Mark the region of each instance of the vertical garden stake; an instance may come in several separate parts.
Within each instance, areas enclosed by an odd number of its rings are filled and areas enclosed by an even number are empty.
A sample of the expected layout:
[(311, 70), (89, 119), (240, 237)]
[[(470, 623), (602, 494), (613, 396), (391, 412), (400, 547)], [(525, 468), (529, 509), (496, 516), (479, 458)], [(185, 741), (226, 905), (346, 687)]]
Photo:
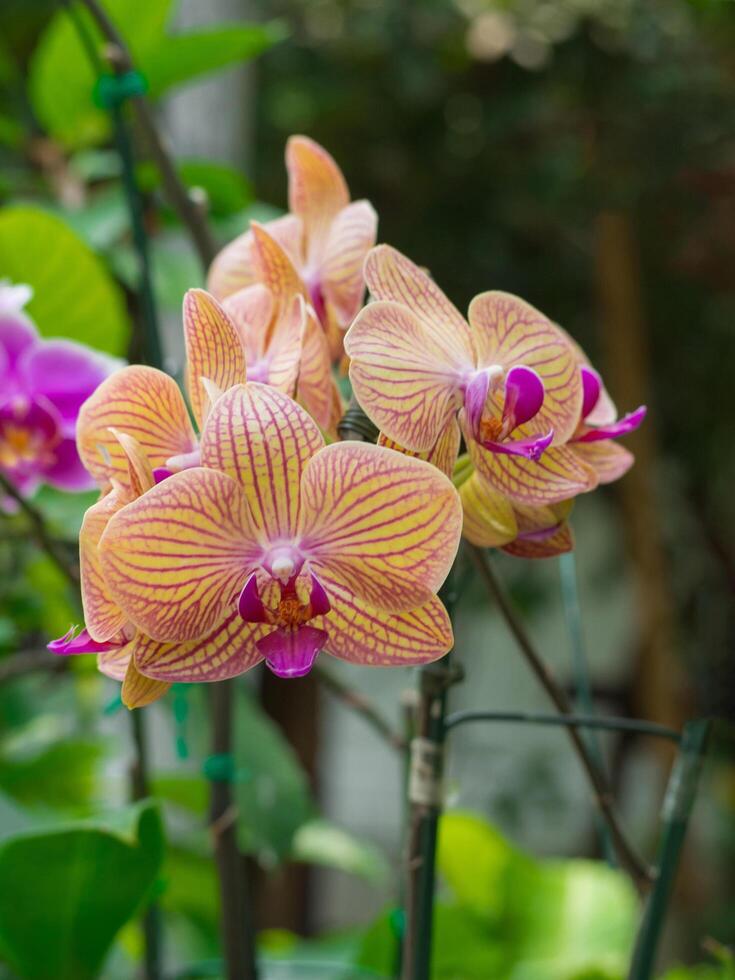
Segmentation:
[(672, 892), (681, 852), (696, 794), (704, 755), (711, 727), (711, 720), (701, 719), (689, 722), (684, 727), (679, 751), (672, 769), (662, 808), (663, 826), (657, 860), (657, 876), (655, 884), (647, 899), (634, 951), (628, 980), (650, 980), (653, 974), (659, 942)]

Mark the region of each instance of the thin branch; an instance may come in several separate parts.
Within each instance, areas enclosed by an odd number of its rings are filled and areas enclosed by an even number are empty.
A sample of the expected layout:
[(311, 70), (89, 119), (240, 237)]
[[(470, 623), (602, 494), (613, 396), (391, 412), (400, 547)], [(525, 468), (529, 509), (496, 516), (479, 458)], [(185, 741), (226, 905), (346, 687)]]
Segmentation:
[(446, 728), (451, 729), (465, 723), (480, 721), (488, 722), (517, 723), (557, 727), (575, 727), (606, 731), (630, 733), (661, 738), (677, 742), (681, 740), (681, 734), (674, 729), (648, 721), (621, 717), (577, 714), (572, 715), (517, 711), (462, 710), (450, 714), (446, 720)]
[(317, 677), (324, 687), (334, 696), (349, 708), (354, 711), (379, 735), (392, 746), (401, 751), (405, 751), (407, 747), (406, 740), (381, 714), (372, 702), (361, 693), (343, 682), (333, 671), (322, 665), (317, 665), (314, 669)]
[(39, 672), (60, 673), (67, 670), (70, 662), (69, 658), (51, 655), (47, 649), (31, 649), (8, 655), (0, 659), (0, 684), (16, 678)]
[(13, 499), (20, 509), (30, 521), (32, 535), (39, 547), (46, 552), (51, 559), (73, 586), (78, 587), (80, 579), (78, 569), (68, 558), (62, 545), (54, 537), (51, 533), (42, 514), (27, 500), (21, 494), (4, 474), (0, 473), (0, 491)]
[[(644, 893), (649, 890), (654, 879), (654, 872), (637, 853), (627, 838), (615, 810), (612, 795), (605, 779), (592, 757), (578, 728), (570, 725), (568, 731), (576, 752), (593, 788), (596, 805), (610, 832), (621, 866), (627, 870), (640, 892)], [(527, 662), (539, 680), (557, 709), (563, 715), (573, 715), (573, 706), (566, 693), (553, 676), (545, 662), (537, 652), (521, 621), (490, 566), (483, 551), (479, 547), (469, 546), (468, 551), (488, 591), (496, 603)]]
[[(151, 106), (145, 96), (134, 96), (130, 100), (140, 130), (162, 179), (164, 190), (171, 206), (190, 233), (202, 264), (205, 269), (210, 265), (216, 254), (216, 247), (212, 237), (200, 202), (192, 195), (180, 179), (171, 155), (158, 132)], [(108, 44), (107, 56), (114, 71), (118, 74), (135, 70), (135, 65), (127, 44), (102, 6), (95, 0), (79, 0), (93, 18)]]

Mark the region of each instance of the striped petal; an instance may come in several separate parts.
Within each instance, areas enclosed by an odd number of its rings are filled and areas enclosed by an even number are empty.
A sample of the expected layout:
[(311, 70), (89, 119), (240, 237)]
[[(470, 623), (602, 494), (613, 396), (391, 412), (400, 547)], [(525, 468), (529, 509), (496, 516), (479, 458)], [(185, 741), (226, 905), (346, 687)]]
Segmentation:
[(521, 365), (533, 369), (544, 384), (543, 404), (530, 423), (533, 434), (554, 430), (556, 444), (562, 444), (570, 438), (578, 424), (582, 407), (582, 381), (573, 348), (562, 331), (531, 305), (508, 293), (493, 291), (477, 295), (469, 306), (469, 316), (479, 367), (500, 365), (507, 371)]
[(325, 444), (317, 425), (301, 407), (287, 396), (272, 388), (255, 383), (234, 387), (219, 399), (211, 412), (202, 436), (202, 463), (228, 475), (243, 488), (256, 527), (266, 540), (276, 540), (293, 535), (297, 526), (300, 507), (299, 483), (308, 459)]
[(459, 492), (463, 509), (463, 537), (476, 546), (486, 548), (499, 547), (513, 540), (518, 532), (515, 515), (509, 500), (485, 481), (476, 470), (460, 485)]
[(272, 294), (269, 289), (258, 282), (240, 290), (223, 300), (223, 307), (230, 316), (238, 332), (245, 354), (249, 377), (253, 380), (261, 380), (253, 376), (252, 366), (263, 358), (266, 348), (268, 335), (274, 312), (274, 302)]
[(457, 550), (461, 529), (461, 504), (452, 483), (433, 466), (382, 447), (354, 442), (334, 443), (318, 452), (307, 465), (302, 478), (303, 530), (301, 549), (318, 568), (322, 568), (366, 602), (388, 610), (406, 610), (429, 600), (445, 579)]
[(128, 482), (128, 466), (124, 451), (110, 428), (130, 435), (137, 440), (153, 468), (163, 467), (170, 457), (189, 454), (196, 449), (196, 439), (183, 398), (174, 380), (162, 371), (149, 367), (136, 365), (121, 369), (104, 381), (82, 407), (77, 424), (77, 444), (80, 456), (87, 470), (102, 484), (114, 478), (124, 484)]
[(110, 521), (99, 546), (104, 575), (114, 597), (138, 627), (154, 639), (172, 641), (196, 639), (213, 628), (233, 605), (247, 575), (260, 556), (242, 490), (225, 474), (201, 468), (194, 468), (173, 475), (121, 510)]
[(173, 683), (188, 683), (218, 681), (237, 676), (250, 669), (262, 660), (263, 656), (256, 647), (256, 641), (273, 628), (260, 624), (244, 623), (236, 609), (227, 615), (216, 627), (200, 639), (183, 643), (160, 643), (142, 635), (137, 636), (134, 655), (136, 668), (148, 677)]
[(474, 357), (469, 327), (466, 320), (440, 289), (428, 274), (395, 249), (383, 244), (371, 250), (366, 259), (364, 273), (368, 289), (374, 299), (399, 303), (411, 309), (427, 326), (438, 342), (452, 342), (463, 351), (463, 361), (472, 362)]
[(85, 513), (79, 536), (80, 558), (80, 587), (85, 624), (90, 635), (94, 640), (102, 642), (114, 637), (124, 626), (128, 618), (115, 599), (104, 577), (98, 550), (99, 541), (113, 515), (133, 498), (125, 488), (118, 486), (92, 506)]
[(123, 682), (132, 657), (133, 647), (132, 641), (127, 642), (123, 641), (110, 649), (99, 653), (97, 657), (97, 667), (102, 674), (116, 681)]
[[(144, 707), (162, 697), (170, 689), (171, 683), (153, 679), (144, 675), (137, 669), (133, 657), (131, 657), (126, 671), (121, 691), (121, 699), (124, 705), (130, 709)], [(132, 642), (131, 648), (135, 648), (135, 641)]]
[(550, 446), (539, 460), (535, 461), (522, 456), (492, 453), (470, 440), (468, 444), (468, 451), (477, 470), (495, 489), (515, 503), (537, 506), (549, 505), (592, 490), (597, 484), (597, 475), (570, 446)]
[(349, 373), (354, 392), (362, 408), (379, 428), (392, 440), (412, 451), (425, 452), (431, 449), (457, 410), (457, 399), (463, 374), (472, 368), (462, 349), (455, 344), (451, 335), (433, 330), (409, 309), (392, 302), (375, 302), (368, 305), (357, 317), (345, 338), (345, 349), (351, 360)]
[(299, 377), (307, 318), (306, 306), (302, 296), (296, 295), (283, 315), (275, 323), (268, 344), (265, 357), (267, 376), (264, 380), (267, 384), (292, 397)]
[(304, 284), (291, 259), (281, 245), (269, 233), (265, 226), (252, 222), (253, 242), (253, 264), (259, 281), (268, 288), (273, 296), (275, 305), (274, 312), (275, 316), (280, 316), (290, 303), (295, 295), (301, 295), (307, 298)]
[[(241, 289), (256, 282), (258, 275), (253, 263), (253, 233), (249, 230), (236, 238), (222, 249), (214, 259), (208, 273), (206, 289), (220, 301)], [(300, 219), (294, 215), (286, 215), (265, 224), (268, 234), (281, 245), (294, 262), (300, 262), (301, 242), (303, 228)]]
[(332, 223), (337, 215), (349, 202), (349, 192), (341, 171), (331, 155), (313, 140), (303, 136), (291, 136), (286, 145), (286, 164), (289, 181), (289, 211), (302, 219), (307, 247), (306, 261), (312, 264), (318, 260), (324, 250)]
[(331, 371), (331, 356), (328, 339), (310, 307), (306, 314), (298, 382), (297, 398), (323, 431), (333, 436), (336, 434), (336, 426), (343, 413), (341, 397)]
[(364, 296), (365, 286), (363, 275), (363, 267), (366, 255), (375, 242), (377, 227), (377, 215), (368, 201), (356, 201), (339, 212), (332, 224), (320, 270), (320, 283), (325, 302), (334, 309), (338, 323), (344, 329), (348, 327), (361, 307)]
[(519, 533), (515, 540), (504, 546), (503, 550), (516, 557), (537, 559), (551, 557), (573, 550), (574, 542), (568, 518), (573, 506), (573, 501), (565, 501), (552, 506), (536, 508), (523, 506), (517, 506), (515, 510)]
[(433, 661), (446, 654), (453, 646), (453, 634), (449, 617), (441, 601), (435, 597), (415, 608), (399, 612), (378, 609), (358, 599), (336, 581), (331, 580), (327, 583), (332, 607), (330, 613), (312, 621), (328, 633), (325, 652), (341, 659), (356, 664), (378, 666), (413, 666)]
[(183, 305), (183, 320), (187, 362), (186, 377), (187, 392), (197, 424), (202, 428), (210, 407), (210, 400), (201, 380), (206, 379), (222, 391), (246, 380), (246, 367), (243, 349), (237, 329), (228, 314), (213, 296), (201, 289), (190, 289), (185, 295)]
[(609, 484), (621, 478), (632, 466), (634, 462), (634, 457), (632, 453), (612, 440), (604, 440), (595, 442), (572, 443), (570, 447), (583, 461), (595, 471), (600, 484)]
[(379, 435), (378, 444), (410, 456), (425, 460), (435, 466), (447, 476), (451, 478), (456, 463), (461, 441), (461, 434), (459, 426), (455, 418), (451, 418), (440, 434), (434, 446), (428, 452), (418, 453), (407, 450), (388, 438), (383, 432)]

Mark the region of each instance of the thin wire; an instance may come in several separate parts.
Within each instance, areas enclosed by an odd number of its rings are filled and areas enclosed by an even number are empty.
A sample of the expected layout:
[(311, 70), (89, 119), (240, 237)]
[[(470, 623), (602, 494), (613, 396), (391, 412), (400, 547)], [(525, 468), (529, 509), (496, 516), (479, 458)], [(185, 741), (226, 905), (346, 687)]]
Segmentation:
[(521, 723), (535, 725), (593, 729), (618, 732), (628, 732), (647, 736), (663, 738), (680, 743), (681, 735), (678, 731), (656, 723), (643, 720), (618, 717), (576, 714), (566, 715), (516, 711), (497, 711), (467, 710), (452, 713), (446, 718), (445, 727), (451, 729), (467, 723), (480, 721), (489, 722)]

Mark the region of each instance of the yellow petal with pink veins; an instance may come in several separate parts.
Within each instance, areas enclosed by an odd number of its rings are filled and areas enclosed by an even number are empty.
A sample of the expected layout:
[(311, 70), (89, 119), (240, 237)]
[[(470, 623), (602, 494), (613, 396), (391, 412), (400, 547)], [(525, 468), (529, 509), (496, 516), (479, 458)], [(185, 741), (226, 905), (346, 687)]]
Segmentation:
[[(133, 657), (131, 657), (125, 675), (121, 691), (121, 699), (124, 705), (130, 709), (140, 708), (152, 703), (162, 697), (171, 687), (171, 683), (150, 678), (140, 673), (135, 664)], [(135, 647), (135, 640), (130, 646)]]
[(328, 340), (322, 328), (310, 308), (307, 308), (303, 334), (303, 342), (298, 380), (297, 395), (299, 401), (323, 430), (333, 436), (336, 432), (336, 426), (342, 414), (342, 406), (340, 394), (332, 375), (331, 364), (331, 355)]
[(332, 224), (320, 269), (320, 284), (325, 301), (335, 310), (338, 323), (344, 330), (348, 327), (361, 307), (365, 289), (363, 270), (366, 255), (375, 242), (377, 227), (377, 215), (368, 201), (357, 201), (349, 205), (337, 214)]
[[(253, 263), (253, 235), (249, 229), (226, 245), (218, 254), (210, 267), (207, 279), (207, 290), (220, 301), (241, 289), (257, 282), (258, 274)], [(303, 234), (303, 228), (300, 219), (294, 215), (287, 215), (264, 224), (268, 232), (285, 250), (293, 262), (298, 265), (302, 262), (301, 251), (301, 241)]]
[(573, 501), (565, 501), (549, 507), (534, 508), (523, 506), (516, 507), (516, 515), (520, 535), (502, 549), (515, 557), (538, 559), (557, 556), (573, 550), (574, 542), (572, 531), (567, 519), (573, 506)]
[(610, 439), (590, 442), (573, 442), (568, 445), (585, 463), (594, 469), (601, 484), (608, 484), (621, 478), (632, 466), (634, 462), (634, 455), (624, 447)]
[(202, 464), (225, 473), (241, 486), (247, 499), (254, 523), (260, 534), (267, 540), (291, 537), (296, 531), (300, 507), (299, 484), (308, 459), (325, 443), (317, 425), (300, 405), (274, 388), (253, 382), (232, 389), (216, 402), (201, 437)]
[(451, 418), (443, 430), (432, 449), (423, 453), (418, 453), (407, 450), (388, 438), (384, 433), (379, 434), (378, 444), (382, 445), (404, 454), (425, 460), (435, 466), (451, 479), (460, 447), (461, 435), (459, 426), (455, 418)]
[(113, 596), (140, 630), (156, 640), (183, 641), (198, 638), (216, 626), (233, 606), (249, 571), (258, 563), (261, 553), (240, 486), (222, 472), (196, 467), (171, 476), (113, 516), (101, 538), (99, 548), (104, 576)]
[(304, 284), (291, 259), (280, 244), (269, 234), (265, 227), (253, 222), (252, 229), (254, 246), (253, 251), (253, 262), (259, 281), (269, 289), (274, 299), (274, 313), (276, 317), (281, 315), (296, 294), (307, 298)]
[(493, 488), (475, 470), (471, 476), (460, 485), (459, 490), (463, 508), (463, 537), (476, 546), (485, 548), (498, 547), (511, 541), (516, 537), (518, 530), (512, 506), (507, 498)]
[(97, 667), (100, 672), (111, 679), (123, 682), (132, 656), (133, 646), (131, 641), (125, 642), (121, 639), (120, 645), (99, 653), (97, 657)]
[(79, 534), (81, 595), (86, 628), (93, 639), (100, 642), (108, 641), (122, 629), (128, 618), (115, 599), (104, 577), (98, 550), (99, 541), (113, 515), (134, 498), (123, 488), (119, 485), (86, 511)]
[(245, 354), (247, 365), (253, 365), (264, 356), (270, 331), (270, 327), (273, 320), (275, 304), (270, 290), (259, 282), (238, 291), (227, 298), (223, 303), (223, 307), (230, 316), (238, 332)]
[(299, 375), (307, 317), (305, 301), (297, 294), (282, 315), (274, 324), (265, 353), (267, 365), (267, 383), (282, 392), (293, 397)]
[(213, 296), (201, 289), (191, 289), (185, 294), (183, 306), (183, 317), (187, 364), (186, 373), (187, 390), (195, 418), (199, 426), (203, 426), (210, 407), (210, 400), (202, 383), (203, 377), (223, 391), (246, 380), (246, 366), (242, 344), (234, 323), (220, 304)]
[(87, 470), (102, 484), (114, 478), (127, 486), (129, 479), (127, 458), (119, 441), (110, 430), (116, 429), (136, 439), (153, 468), (163, 467), (170, 457), (192, 453), (196, 447), (196, 439), (184, 400), (176, 383), (168, 374), (150, 367), (136, 365), (120, 369), (105, 380), (82, 406), (77, 423), (77, 448)]
[(545, 316), (525, 301), (508, 293), (493, 291), (477, 295), (469, 306), (469, 317), (478, 365), (484, 367), (499, 365), (507, 371), (514, 366), (523, 366), (533, 369), (544, 384), (544, 397), (542, 406), (529, 424), (531, 434), (542, 434), (554, 429), (554, 444), (562, 444), (574, 433), (579, 422), (582, 405), (582, 383), (575, 352), (566, 335)]
[(351, 359), (349, 373), (354, 392), (362, 408), (377, 426), (392, 440), (412, 451), (426, 452), (432, 449), (440, 435), (458, 409), (462, 376), (473, 367), (465, 352), (454, 340), (450, 333), (441, 333), (431, 328), (411, 310), (394, 302), (370, 303), (357, 317), (345, 338), (345, 350)]
[(364, 601), (382, 609), (405, 610), (428, 601), (446, 578), (459, 544), (462, 519), (460, 499), (450, 480), (433, 466), (382, 447), (356, 442), (343, 442), (330, 445), (316, 453), (305, 468), (302, 480), (302, 547), (314, 566), (343, 584)]
[(111, 431), (122, 447), (128, 462), (128, 480), (131, 496), (133, 498), (140, 496), (155, 485), (155, 481), (151, 465), (137, 440), (128, 434), (111, 427)]
[(594, 489), (598, 482), (596, 472), (569, 446), (550, 446), (537, 462), (521, 456), (514, 456), (490, 452), (468, 439), (468, 450), (473, 463), (482, 476), (499, 492), (515, 503), (539, 506), (554, 504)]
[(325, 630), (328, 635), (325, 652), (352, 663), (377, 666), (413, 666), (434, 661), (447, 653), (453, 646), (453, 633), (448, 614), (440, 600), (434, 597), (423, 605), (401, 612), (390, 612), (378, 609), (358, 599), (337, 582), (329, 581), (329, 594), (332, 607), (329, 614), (313, 620), (312, 624)]
[(454, 345), (461, 354), (460, 361), (472, 362), (475, 358), (467, 321), (426, 272), (397, 250), (388, 245), (382, 244), (371, 250), (366, 259), (364, 273), (367, 286), (374, 299), (399, 303), (406, 306), (426, 323), (428, 329), (437, 343)]
[(291, 136), (286, 145), (286, 164), (289, 180), (289, 211), (302, 219), (306, 245), (306, 260), (310, 265), (319, 260), (325, 247), (332, 222), (340, 211), (349, 203), (349, 192), (341, 170), (329, 153), (313, 140), (303, 136)]
[(250, 669), (264, 658), (254, 644), (272, 628), (261, 624), (245, 623), (237, 610), (229, 614), (208, 633), (199, 639), (183, 643), (160, 643), (142, 635), (136, 639), (134, 660), (138, 670), (151, 678), (174, 683), (212, 682), (237, 676)]

